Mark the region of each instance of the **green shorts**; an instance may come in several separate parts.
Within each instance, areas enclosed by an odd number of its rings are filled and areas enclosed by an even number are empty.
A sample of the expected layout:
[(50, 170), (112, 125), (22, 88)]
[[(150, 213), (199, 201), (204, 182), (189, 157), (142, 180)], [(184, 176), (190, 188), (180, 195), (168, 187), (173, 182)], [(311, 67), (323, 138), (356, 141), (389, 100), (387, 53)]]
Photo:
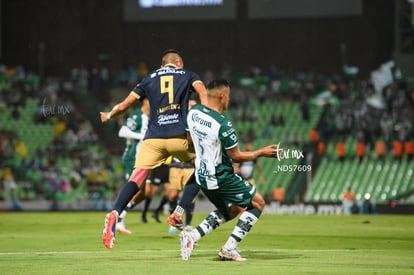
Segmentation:
[(218, 189), (209, 190), (207, 189), (201, 188), (202, 191), (211, 202), (216, 206), (218, 211), (228, 219), (229, 207), (232, 205), (236, 205), (244, 208), (245, 207), (249, 206), (252, 200), (256, 193), (256, 188), (248, 182), (235, 175), (227, 180), (225, 184), (220, 185)]

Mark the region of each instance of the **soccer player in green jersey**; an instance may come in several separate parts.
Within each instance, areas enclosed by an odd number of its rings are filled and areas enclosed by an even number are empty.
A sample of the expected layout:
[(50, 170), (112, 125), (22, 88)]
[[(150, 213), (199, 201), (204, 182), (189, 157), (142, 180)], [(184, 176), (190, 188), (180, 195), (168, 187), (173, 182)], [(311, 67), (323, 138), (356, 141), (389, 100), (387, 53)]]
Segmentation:
[(182, 260), (189, 260), (195, 242), (214, 230), (223, 223), (234, 218), (242, 212), (236, 225), (228, 239), (219, 252), (220, 259), (225, 260), (243, 261), (247, 259), (241, 257), (237, 248), (239, 242), (244, 238), (260, 217), (266, 202), (253, 185), (233, 172), (233, 162), (239, 162), (253, 160), (259, 157), (265, 157), (276, 158), (278, 154), (276, 144), (269, 145), (254, 151), (239, 151), (238, 138), (231, 122), (220, 113), (228, 107), (230, 95), (230, 88), (227, 80), (215, 80), (207, 85), (208, 102), (206, 106), (202, 105), (196, 105), (189, 111), (186, 122), (186, 128), (189, 132), (196, 152), (195, 171), (196, 180), (205, 196), (218, 208), (209, 214), (196, 228), (189, 232), (183, 230), (180, 235)]

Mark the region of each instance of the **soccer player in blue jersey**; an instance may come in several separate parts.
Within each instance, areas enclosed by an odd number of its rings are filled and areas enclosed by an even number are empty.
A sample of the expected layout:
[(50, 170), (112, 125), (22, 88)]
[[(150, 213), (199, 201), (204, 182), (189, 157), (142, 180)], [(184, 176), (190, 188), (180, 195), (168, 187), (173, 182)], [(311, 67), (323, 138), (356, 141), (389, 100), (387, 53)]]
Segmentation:
[(196, 228), (189, 232), (183, 230), (180, 235), (182, 260), (189, 260), (195, 243), (204, 236), (214, 230), (222, 224), (234, 218), (242, 212), (233, 231), (226, 242), (219, 251), (219, 257), (223, 260), (243, 261), (247, 259), (241, 257), (237, 248), (239, 242), (243, 239), (258, 220), (265, 206), (265, 201), (253, 185), (233, 172), (233, 162), (239, 162), (253, 160), (259, 157), (267, 157), (276, 158), (279, 152), (276, 144), (269, 145), (254, 151), (240, 151), (238, 143), (238, 137), (230, 121), (220, 113), (228, 107), (230, 95), (230, 88), (228, 82), (224, 80), (214, 80), (208, 84), (208, 102), (206, 106), (196, 105), (189, 111), (186, 122), (187, 129), (190, 133), (196, 154), (195, 167), (195, 174), (196, 180), (205, 196), (218, 208), (209, 214)]
[(148, 74), (131, 92), (123, 101), (115, 105), (110, 112), (100, 112), (101, 121), (105, 123), (115, 116), (122, 114), (140, 98), (145, 97), (149, 99), (150, 107), (150, 118), (148, 128), (144, 140), (136, 157), (135, 167), (128, 182), (120, 191), (114, 204), (114, 209), (106, 215), (104, 229), (102, 237), (105, 247), (110, 250), (115, 242), (115, 227), (118, 216), (132, 198), (142, 187), (149, 172), (164, 163), (170, 155), (188, 163), (193, 163), (195, 155), (189, 147), (184, 124), (188, 111), (188, 103), (190, 95), (190, 90), (194, 90), (198, 95), (202, 104), (207, 104), (207, 91), (199, 76), (194, 72), (184, 69), (183, 59), (176, 50), (168, 50), (162, 55), (161, 67)]

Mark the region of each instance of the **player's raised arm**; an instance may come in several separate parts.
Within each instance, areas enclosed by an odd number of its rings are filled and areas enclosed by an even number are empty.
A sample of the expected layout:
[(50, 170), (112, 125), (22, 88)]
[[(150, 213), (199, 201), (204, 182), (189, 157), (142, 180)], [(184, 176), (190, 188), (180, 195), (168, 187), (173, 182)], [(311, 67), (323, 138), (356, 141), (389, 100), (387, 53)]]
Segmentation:
[(129, 109), (138, 99), (139, 101), (139, 96), (135, 93), (131, 92), (123, 101), (115, 105), (110, 112), (100, 112), (100, 115), (102, 123), (106, 123), (108, 121), (112, 118), (117, 116), (123, 113)]
[(200, 99), (200, 103), (204, 105), (207, 105), (208, 100), (207, 99), (207, 91), (205, 86), (203, 82), (199, 81), (198, 81), (193, 84), (193, 87), (195, 91), (198, 95)]
[(281, 150), (277, 150), (277, 146), (276, 144), (272, 144), (261, 148), (257, 150), (253, 151), (240, 151), (239, 147), (238, 145), (232, 148), (227, 150), (228, 155), (231, 157), (234, 162), (240, 162), (253, 160), (257, 158), (262, 157), (276, 158), (278, 154), (281, 154)]

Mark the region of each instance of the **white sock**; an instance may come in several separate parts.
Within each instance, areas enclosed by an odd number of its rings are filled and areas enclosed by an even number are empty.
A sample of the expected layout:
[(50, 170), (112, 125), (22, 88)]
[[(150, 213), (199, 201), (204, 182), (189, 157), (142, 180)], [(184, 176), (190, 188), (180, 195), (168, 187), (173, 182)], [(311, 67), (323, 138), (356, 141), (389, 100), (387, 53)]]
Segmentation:
[(225, 249), (231, 250), (237, 248), (237, 244), (244, 238), (257, 221), (258, 217), (252, 213), (248, 211), (244, 211), (246, 212), (243, 212), (238, 221), (229, 238), (224, 246)]
[(192, 235), (195, 241), (197, 241), (203, 236), (211, 232), (225, 222), (225, 219), (216, 211), (212, 211), (206, 218), (206, 219), (201, 222), (192, 232), (194, 232)]
[(185, 210), (180, 206), (178, 204), (177, 206), (174, 211), (174, 212), (177, 217), (181, 217), (183, 214)]
[(237, 248), (238, 242), (231, 236), (230, 236), (227, 241), (224, 245), (223, 247), (228, 250), (231, 250)]
[(123, 210), (119, 216), (120, 221), (126, 217), (127, 213), (127, 211)]
[(190, 233), (194, 241), (197, 242), (200, 238), (201, 240), (201, 234), (197, 231), (199, 230), (193, 229)]

